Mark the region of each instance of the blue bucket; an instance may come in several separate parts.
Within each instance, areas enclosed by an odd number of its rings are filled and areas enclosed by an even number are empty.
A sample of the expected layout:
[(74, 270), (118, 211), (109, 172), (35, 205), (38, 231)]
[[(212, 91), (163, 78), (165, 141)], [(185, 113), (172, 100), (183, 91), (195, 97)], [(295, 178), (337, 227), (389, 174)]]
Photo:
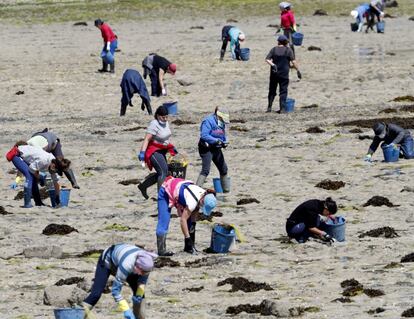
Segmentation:
[(345, 241), (345, 229), (346, 221), (344, 217), (342, 216), (338, 216), (335, 218), (335, 222), (330, 219), (326, 222), (326, 232), (338, 241), (340, 242)]
[(85, 315), (84, 309), (80, 308), (57, 308), (59, 309), (54, 309), (54, 314), (56, 319), (83, 319)]
[(169, 102), (163, 103), (163, 106), (167, 108), (169, 116), (170, 115), (177, 115), (178, 113), (178, 102), (176, 101), (172, 102)]
[(301, 46), (303, 41), (304, 35), (302, 33), (296, 32), (292, 34), (292, 43), (296, 46)]
[(383, 21), (379, 21), (381, 22), (378, 22), (376, 26), (377, 30), (377, 33), (384, 33), (385, 26), (385, 22)]
[(288, 112), (292, 112), (294, 111), (295, 101), (294, 99), (288, 98), (287, 99), (285, 104), (285, 108), (284, 111), (290, 113)]
[(223, 193), (223, 190), (220, 178), (213, 178), (213, 183), (214, 189), (216, 192), (217, 193)]
[(110, 51), (104, 52), (106, 51), (102, 51), (101, 56), (101, 57), (105, 63), (110, 64), (114, 63), (114, 56)]
[(243, 61), (248, 61), (250, 56), (250, 49), (248, 48), (241, 48), (240, 51), (240, 59)]
[(384, 156), (384, 161), (387, 162), (394, 162), (398, 161), (399, 157), (400, 149), (398, 146), (394, 145), (390, 145), (383, 143), (381, 146)]
[[(60, 192), (60, 203), (61, 207), (67, 207), (69, 202), (70, 194), (70, 189), (61, 189)], [(50, 199), (52, 207), (56, 207), (56, 200), (55, 202), (56, 193), (55, 189), (50, 189), (52, 190), (48, 190), (48, 192)]]
[(211, 239), (210, 249), (216, 253), (228, 253), (229, 249), (231, 245), (235, 239), (235, 232), (233, 228), (226, 226), (228, 227), (221, 225), (217, 224), (213, 227)]

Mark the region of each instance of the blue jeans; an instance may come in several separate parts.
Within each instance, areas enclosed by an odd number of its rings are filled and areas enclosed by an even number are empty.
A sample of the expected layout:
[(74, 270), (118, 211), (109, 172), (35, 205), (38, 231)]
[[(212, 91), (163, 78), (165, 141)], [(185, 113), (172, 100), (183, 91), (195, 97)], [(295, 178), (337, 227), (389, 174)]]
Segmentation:
[(161, 187), (158, 193), (158, 221), (156, 230), (156, 234), (157, 236), (161, 236), (167, 234), (169, 226), (171, 214), (171, 209), (169, 206), (169, 197), (164, 187)]
[(412, 137), (411, 135), (404, 138), (401, 143), (401, 150), (405, 159), (410, 159), (414, 158), (414, 142)]
[[(286, 230), (289, 237), (292, 238), (296, 239), (299, 243), (303, 243), (307, 241), (312, 235), (305, 223), (301, 223), (295, 224), (292, 222), (290, 222), (289, 219), (286, 223)], [(316, 227), (322, 230), (326, 229), (325, 228), (325, 223), (321, 221), (322, 220), (318, 217), (316, 224), (315, 228)]]

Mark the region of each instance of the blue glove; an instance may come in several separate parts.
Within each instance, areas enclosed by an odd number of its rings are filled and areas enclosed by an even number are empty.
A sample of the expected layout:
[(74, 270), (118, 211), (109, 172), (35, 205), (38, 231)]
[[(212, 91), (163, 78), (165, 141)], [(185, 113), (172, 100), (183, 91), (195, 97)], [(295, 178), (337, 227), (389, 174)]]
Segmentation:
[(141, 151), (138, 155), (139, 162), (140, 160), (141, 162), (144, 161), (145, 157), (145, 151)]
[(125, 311), (124, 312), (123, 314), (125, 319), (136, 319), (131, 309), (129, 309)]
[(132, 296), (132, 303), (135, 304), (140, 304), (142, 302), (143, 298), (144, 297), (138, 296)]
[(15, 189), (13, 190), (17, 189), (18, 186), (16, 182), (12, 182), (14, 183), (10, 184), (10, 189)]

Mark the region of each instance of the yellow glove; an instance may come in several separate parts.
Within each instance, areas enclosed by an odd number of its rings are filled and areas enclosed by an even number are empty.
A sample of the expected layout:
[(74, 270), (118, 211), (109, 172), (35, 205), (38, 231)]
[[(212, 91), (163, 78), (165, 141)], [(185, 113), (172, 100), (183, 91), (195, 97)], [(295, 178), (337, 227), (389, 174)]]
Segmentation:
[(233, 224), (230, 224), (230, 226), (234, 229), (236, 236), (240, 243), (241, 241), (241, 243), (245, 242), (245, 238), (244, 237), (241, 233), (239, 229)]
[(136, 296), (143, 297), (145, 292), (145, 286), (146, 285), (143, 284), (139, 285), (136, 292)]
[(85, 314), (85, 317), (83, 318), (88, 319), (96, 319), (96, 317), (93, 313), (92, 310), (92, 306), (88, 304), (84, 303), (82, 303)]
[(118, 302), (118, 310), (123, 312), (129, 310), (129, 306), (126, 300), (122, 300)]

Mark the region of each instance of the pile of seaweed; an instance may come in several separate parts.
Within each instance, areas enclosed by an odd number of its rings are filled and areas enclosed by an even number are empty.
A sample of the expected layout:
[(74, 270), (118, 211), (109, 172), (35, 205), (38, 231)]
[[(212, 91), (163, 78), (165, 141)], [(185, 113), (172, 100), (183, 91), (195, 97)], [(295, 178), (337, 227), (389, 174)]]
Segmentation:
[(315, 185), (315, 187), (322, 188), (328, 190), (337, 190), (345, 186), (345, 183), (342, 181), (334, 181), (327, 179), (324, 180)]
[(384, 226), (386, 227), (377, 228), (363, 233), (358, 236), (359, 238), (370, 237), (377, 237), (392, 238), (399, 237), (394, 228), (388, 226)]
[(230, 292), (235, 292), (240, 290), (244, 292), (255, 292), (263, 289), (264, 290), (269, 291), (274, 289), (269, 285), (265, 283), (258, 283), (250, 281), (247, 279), (243, 277), (231, 277), (217, 283), (218, 286), (222, 286), (227, 284), (231, 284), (232, 286)]

